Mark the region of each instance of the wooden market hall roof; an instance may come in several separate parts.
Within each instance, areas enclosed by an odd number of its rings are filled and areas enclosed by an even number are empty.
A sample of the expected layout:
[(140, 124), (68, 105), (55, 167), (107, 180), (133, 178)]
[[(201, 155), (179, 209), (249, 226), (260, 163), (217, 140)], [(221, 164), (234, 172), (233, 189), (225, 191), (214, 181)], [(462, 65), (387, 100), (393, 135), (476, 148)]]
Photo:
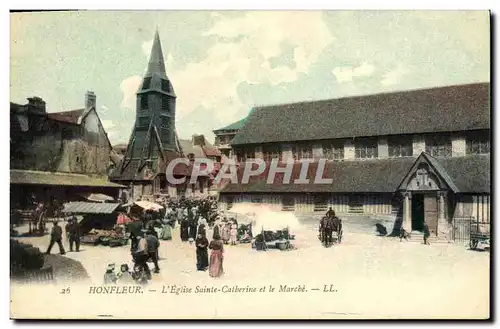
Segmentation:
[[(277, 173), (272, 184), (266, 182), (269, 171), (269, 165), (260, 176), (251, 176), (248, 184), (240, 184), (243, 173), (243, 167), (238, 168), (238, 184), (234, 184), (229, 181), (223, 182), (220, 194), (235, 193), (391, 193), (395, 192), (417, 159), (413, 157), (407, 158), (398, 158), (363, 160), (339, 161), (327, 162), (322, 177), (334, 179), (331, 184), (314, 184), (318, 163), (310, 163), (307, 177), (311, 182), (307, 184), (294, 184), (293, 181), (299, 177), (302, 164), (295, 162), (289, 185), (283, 183), (283, 173)], [(439, 165), (439, 170), (451, 180), (459, 193), (490, 193), (491, 189), (490, 183), (491, 165), (489, 155), (473, 155), (461, 157), (435, 158), (426, 154), (425, 156), (433, 166)], [(285, 167), (284, 163), (279, 167)]]
[(490, 128), (490, 83), (477, 83), (388, 93), (314, 101), (258, 107), (253, 110), (245, 120), (243, 127), (231, 142), (231, 146), (238, 145), (345, 138), (422, 133), (462, 131)]

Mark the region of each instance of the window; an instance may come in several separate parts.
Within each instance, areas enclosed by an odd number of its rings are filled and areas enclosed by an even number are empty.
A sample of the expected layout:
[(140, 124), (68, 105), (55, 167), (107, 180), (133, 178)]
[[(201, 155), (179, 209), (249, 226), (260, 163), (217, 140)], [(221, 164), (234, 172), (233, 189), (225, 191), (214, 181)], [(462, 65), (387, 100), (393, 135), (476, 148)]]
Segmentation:
[(314, 211), (326, 212), (328, 207), (328, 200), (326, 197), (317, 195), (319, 196), (317, 196), (314, 197)]
[(295, 211), (295, 201), (294, 197), (286, 196), (284, 196), (282, 200), (282, 210), (285, 211)]
[(279, 146), (268, 146), (263, 148), (263, 157), (264, 161), (269, 162), (270, 162), (274, 159), (281, 159), (281, 154)]
[(251, 199), (251, 203), (262, 203), (262, 197), (256, 196), (252, 196)]
[(362, 159), (377, 158), (378, 156), (378, 146), (377, 139), (375, 138), (367, 138), (365, 139), (357, 139), (355, 142), (355, 157), (358, 159)]
[(486, 154), (490, 153), (490, 141), (489, 134), (486, 132), (482, 133), (472, 133), (467, 137), (466, 142), (466, 154)]
[(220, 143), (224, 145), (229, 144), (231, 140), (231, 136), (229, 135), (224, 135), (226, 136), (221, 136), (220, 139)]
[(245, 149), (247, 150), (242, 150), (237, 152), (237, 158), (239, 162), (243, 162), (247, 160), (248, 159), (253, 159), (255, 158), (255, 154), (254, 150)]
[(363, 198), (363, 196), (357, 195), (353, 195), (349, 196), (349, 205), (348, 203), (349, 208), (348, 211), (349, 213), (360, 214), (364, 213)]
[(171, 101), (170, 96), (164, 95), (162, 95), (162, 111), (169, 112), (170, 112), (170, 107)]
[(344, 147), (343, 142), (337, 141), (335, 142), (331, 142), (323, 144), (323, 157), (330, 160), (339, 160), (344, 159)]
[(151, 77), (148, 77), (144, 79), (143, 85), (142, 89), (144, 90), (145, 89), (150, 89), (151, 85)]
[(389, 157), (404, 157), (413, 156), (413, 142), (411, 136), (392, 136), (388, 138), (388, 147)]
[(170, 84), (168, 80), (163, 80), (162, 78), (161, 83), (161, 90), (165, 92), (171, 92)]
[(233, 206), (233, 197), (227, 197), (227, 210), (230, 210)]
[(147, 94), (143, 94), (142, 96), (141, 94), (141, 110), (147, 110), (149, 106), (148, 103), (148, 96)]
[(297, 160), (306, 159), (311, 159), (313, 158), (312, 147), (307, 145), (300, 145), (296, 147), (296, 153), (295, 157)]
[(150, 121), (150, 117), (138, 117), (138, 126), (141, 127), (145, 127), (149, 126)]
[(166, 129), (170, 128), (170, 124), (171, 122), (170, 117), (161, 115), (163, 116), (160, 117), (161, 122), (160, 123), (160, 127), (164, 129)]
[(450, 135), (438, 135), (430, 136), (425, 139), (426, 148), (426, 152), (432, 156), (439, 157), (448, 157), (452, 155), (452, 144)]

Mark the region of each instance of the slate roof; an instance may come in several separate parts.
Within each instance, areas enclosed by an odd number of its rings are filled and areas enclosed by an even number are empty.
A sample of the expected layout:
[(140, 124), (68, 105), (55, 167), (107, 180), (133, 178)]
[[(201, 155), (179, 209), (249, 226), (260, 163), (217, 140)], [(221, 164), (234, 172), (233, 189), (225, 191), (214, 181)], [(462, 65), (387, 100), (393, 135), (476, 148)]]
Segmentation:
[[(111, 172), (110, 177), (110, 181), (133, 181), (135, 180), (146, 181), (150, 180), (154, 178), (156, 173), (152, 170), (149, 175), (145, 175), (143, 171), (139, 171), (141, 164), (141, 160), (137, 158), (127, 159), (129, 158), (122, 158), (120, 162), (115, 169)], [(173, 160), (181, 156), (175, 152), (167, 150), (163, 150), (164, 160), (168, 163)], [(167, 166), (163, 164), (163, 160), (156, 159), (153, 164), (153, 168), (157, 168), (159, 173), (165, 173), (166, 167)], [(176, 174), (182, 176), (186, 175), (184, 168), (180, 166), (176, 166), (175, 170)], [(122, 161), (127, 161), (126, 166), (122, 169)]]
[(118, 203), (107, 203), (85, 202), (70, 202), (64, 204), (63, 213), (87, 214), (111, 214), (117, 209), (120, 204)]
[(490, 155), (469, 155), (471, 156), (459, 157), (455, 157), (438, 159), (438, 161), (455, 183), (460, 192), (467, 193), (491, 193), (491, 164)]
[(248, 118), (256, 109), (257, 108), (252, 108), (249, 113), (246, 117), (230, 124), (224, 127), (214, 130), (213, 129), (214, 134), (217, 134), (218, 132), (234, 130), (240, 130), (245, 124)]
[(215, 130), (212, 132), (216, 133), (220, 131), (235, 130), (240, 130), (244, 125), (247, 119), (247, 117), (244, 118), (238, 121), (232, 123), (224, 127)]
[[(228, 181), (225, 186), (221, 189), (220, 193), (356, 193), (391, 193), (395, 192), (404, 178), (415, 162), (416, 158), (411, 157), (407, 158), (381, 159), (351, 161), (327, 162), (323, 175), (324, 178), (333, 178), (333, 184), (312, 184), (317, 168), (317, 162), (309, 165), (308, 177), (312, 181), (308, 184), (301, 184), (293, 183), (294, 179), (299, 177), (301, 166), (300, 162), (295, 164), (292, 173), (290, 184), (283, 184), (283, 174), (276, 174), (273, 184), (267, 184), (266, 180), (269, 170), (269, 165), (260, 176), (250, 177), (250, 184), (233, 184)], [(476, 155), (463, 157), (434, 159), (442, 166), (458, 188), (460, 193), (490, 193), (490, 156)], [(243, 168), (238, 168), (238, 183), (242, 180)]]
[(490, 128), (490, 83), (478, 83), (389, 93), (278, 105), (260, 107), (250, 113), (243, 127), (231, 142), (231, 145), (256, 144), (272, 142), (279, 142), (357, 137), (453, 131), (460, 131)]
[(110, 182), (105, 178), (98, 178), (80, 174), (76, 174), (56, 172), (51, 172), (27, 170), (10, 169), (10, 184), (26, 184), (41, 185), (74, 186), (97, 187), (111, 187), (120, 188), (124, 186)]
[(59, 112), (47, 113), (47, 115), (50, 119), (69, 123), (78, 124), (78, 119), (84, 115), (85, 111), (85, 109), (79, 109), (75, 110)]

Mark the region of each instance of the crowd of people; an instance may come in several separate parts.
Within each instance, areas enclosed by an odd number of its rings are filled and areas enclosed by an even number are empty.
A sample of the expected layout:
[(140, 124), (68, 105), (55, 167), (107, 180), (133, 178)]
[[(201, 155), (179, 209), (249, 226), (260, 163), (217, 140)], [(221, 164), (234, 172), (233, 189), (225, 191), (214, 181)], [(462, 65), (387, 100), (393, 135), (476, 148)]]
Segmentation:
[[(148, 260), (154, 263), (155, 273), (159, 273), (160, 269), (158, 265), (158, 254), (159, 240), (171, 240), (174, 228), (178, 225), (180, 241), (194, 245), (196, 249), (196, 270), (201, 271), (208, 271), (211, 277), (220, 277), (223, 273), (223, 263), (224, 245), (236, 245), (238, 241), (238, 224), (235, 218), (228, 218), (218, 211), (217, 202), (210, 199), (187, 199), (183, 198), (178, 200), (156, 200), (163, 208), (156, 210), (146, 210), (143, 215), (140, 229), (130, 229), (131, 251), (135, 267), (143, 268), (150, 279), (150, 272), (147, 264)], [(251, 230), (245, 230), (244, 236), (248, 241), (251, 236)], [(211, 241), (209, 241), (208, 230), (212, 230)]]

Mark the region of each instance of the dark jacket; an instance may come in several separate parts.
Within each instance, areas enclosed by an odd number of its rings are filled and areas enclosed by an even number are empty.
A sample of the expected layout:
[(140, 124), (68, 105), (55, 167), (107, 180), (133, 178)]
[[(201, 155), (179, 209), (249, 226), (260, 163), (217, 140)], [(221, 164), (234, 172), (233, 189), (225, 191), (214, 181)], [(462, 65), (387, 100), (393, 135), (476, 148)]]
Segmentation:
[(148, 234), (146, 237), (148, 252), (156, 252), (160, 245), (159, 240), (153, 235)]
[(51, 239), (56, 240), (61, 240), (62, 236), (62, 228), (59, 226), (55, 226), (52, 228), (51, 235)]
[(66, 226), (66, 231), (69, 235), (70, 237), (74, 238), (78, 238), (81, 236), (81, 232), (80, 225), (77, 223), (71, 223)]

